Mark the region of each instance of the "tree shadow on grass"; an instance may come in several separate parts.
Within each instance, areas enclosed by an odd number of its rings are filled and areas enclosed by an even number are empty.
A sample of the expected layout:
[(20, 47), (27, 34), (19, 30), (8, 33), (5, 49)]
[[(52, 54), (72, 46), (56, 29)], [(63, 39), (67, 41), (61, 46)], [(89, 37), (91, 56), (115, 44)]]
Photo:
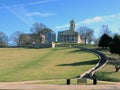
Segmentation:
[(79, 62), (72, 63), (64, 64), (60, 64), (56, 66), (75, 66), (86, 65), (90, 65), (97, 64), (98, 60), (98, 59), (94, 60), (87, 61)]
[[(112, 81), (112, 82), (119, 82), (120, 81), (120, 79), (117, 78), (117, 77), (115, 78), (115, 77), (109, 77), (112, 76), (112, 75), (109, 74), (117, 73), (115, 71), (110, 71), (110, 72), (108, 71), (106, 72), (106, 71), (97, 72), (95, 75), (98, 80), (103, 80), (103, 81)], [(110, 76), (109, 75), (110, 75)]]
[(81, 50), (74, 50), (67, 53), (82, 53), (86, 51), (79, 49)]

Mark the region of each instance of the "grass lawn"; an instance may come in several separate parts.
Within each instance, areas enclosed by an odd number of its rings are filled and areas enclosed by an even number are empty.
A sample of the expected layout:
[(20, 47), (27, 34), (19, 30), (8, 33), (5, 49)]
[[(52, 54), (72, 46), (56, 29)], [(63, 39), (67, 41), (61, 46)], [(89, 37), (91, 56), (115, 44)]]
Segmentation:
[(34, 49), (13, 48), (12, 48), (0, 48), (0, 81), (15, 81), (34, 80), (40, 80), (57, 79), (61, 79), (72, 78), (78, 75), (83, 73), (93, 67), (98, 61), (98, 57), (97, 56), (93, 54), (88, 52), (82, 51), (78, 48), (54, 48)]
[[(98, 72), (97, 73), (97, 78), (100, 80), (109, 81), (116, 82), (120, 82), (120, 69), (119, 72), (115, 72), (115, 69), (113, 65), (111, 63), (110, 65), (108, 60), (108, 63), (103, 69), (102, 69)], [(100, 51), (108, 56), (106, 57), (118, 57), (118, 55), (114, 55), (109, 52), (109, 50), (102, 50)]]
[(117, 82), (115, 81), (120, 82), (120, 70), (119, 72), (115, 72), (115, 67), (114, 69), (113, 65), (107, 64), (105, 67), (98, 72), (97, 73), (96, 75), (99, 80), (108, 81)]

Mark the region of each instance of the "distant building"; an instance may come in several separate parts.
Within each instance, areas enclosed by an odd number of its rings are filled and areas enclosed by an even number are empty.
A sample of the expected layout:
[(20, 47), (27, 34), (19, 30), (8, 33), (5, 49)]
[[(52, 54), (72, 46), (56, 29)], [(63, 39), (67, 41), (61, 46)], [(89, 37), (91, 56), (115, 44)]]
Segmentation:
[(58, 32), (58, 42), (69, 43), (83, 43), (83, 40), (82, 40), (80, 35), (77, 31), (76, 33), (75, 22), (73, 19), (70, 21), (70, 29), (68, 30)]
[(49, 29), (44, 29), (42, 30), (41, 30), (40, 34), (21, 34), (19, 40), (19, 45), (29, 45), (34, 44), (38, 45), (42, 43), (47, 43), (56, 42), (56, 36), (55, 32)]
[(47, 29), (45, 29), (41, 31), (41, 34), (45, 36), (44, 40), (45, 39), (46, 40), (42, 43), (47, 43), (56, 42), (56, 34), (53, 30)]

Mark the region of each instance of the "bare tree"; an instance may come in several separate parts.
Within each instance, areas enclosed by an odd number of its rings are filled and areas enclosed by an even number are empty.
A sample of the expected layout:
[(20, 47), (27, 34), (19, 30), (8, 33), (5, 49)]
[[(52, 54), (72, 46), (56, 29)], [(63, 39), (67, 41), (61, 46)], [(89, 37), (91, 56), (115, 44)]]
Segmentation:
[(47, 28), (44, 24), (40, 23), (36, 23), (32, 25), (34, 26), (31, 27), (31, 33), (32, 31), (35, 36), (36, 36), (35, 39), (39, 39), (39, 43), (42, 43), (43, 41), (43, 37), (42, 30), (43, 30)]
[(11, 40), (12, 40), (14, 45), (18, 45), (20, 41), (20, 35), (23, 33), (19, 31), (15, 31), (13, 34), (12, 36), (11, 34)]
[(84, 41), (86, 45), (87, 39), (87, 34), (86, 36), (87, 28), (86, 26), (81, 26), (79, 29), (79, 31), (80, 35), (84, 37)]
[(94, 42), (95, 46), (98, 46), (100, 39), (101, 38), (98, 38), (94, 37), (93, 40), (93, 44)]
[(19, 44), (22, 45), (28, 45), (32, 44), (32, 41), (31, 34), (21, 34), (19, 40)]
[(112, 33), (108, 26), (109, 25), (102, 25), (100, 29), (100, 36), (102, 36), (104, 34), (110, 35), (110, 37)]
[(31, 32), (35, 33), (36, 34), (40, 33), (38, 34), (40, 34), (43, 29), (47, 28), (44, 24), (40, 23), (36, 23), (34, 24), (33, 24), (31, 28)]
[(94, 32), (93, 29), (91, 29), (85, 26), (81, 26), (78, 31), (80, 34), (80, 35), (84, 37), (84, 41), (86, 45), (88, 41), (89, 45), (92, 41), (93, 39), (94, 34), (93, 36)]
[(88, 44), (91, 44), (92, 40), (93, 42), (94, 34), (93, 36), (94, 32), (93, 29), (88, 28), (88, 30), (86, 34), (87, 34), (87, 38)]
[(8, 38), (5, 33), (1, 32), (0, 33), (0, 46), (6, 46), (8, 43)]

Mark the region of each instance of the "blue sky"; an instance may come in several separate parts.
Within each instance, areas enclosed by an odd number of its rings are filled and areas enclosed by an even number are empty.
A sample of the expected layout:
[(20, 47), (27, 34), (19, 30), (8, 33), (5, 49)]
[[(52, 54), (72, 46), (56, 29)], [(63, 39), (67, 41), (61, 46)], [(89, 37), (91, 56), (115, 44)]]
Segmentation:
[(100, 31), (100, 27), (103, 25), (108, 25), (109, 29), (113, 32), (116, 33), (120, 33), (120, 0), (0, 0), (0, 31), (4, 32), (5, 33), (9, 36), (18, 30), (23, 32), (26, 33), (30, 33), (30, 29), (33, 24), (37, 22), (42, 23), (49, 27), (57, 33), (59, 31), (69, 29), (69, 22), (72, 18), (75, 20), (77, 29), (81, 26), (86, 26), (95, 30), (95, 34), (97, 37)]

